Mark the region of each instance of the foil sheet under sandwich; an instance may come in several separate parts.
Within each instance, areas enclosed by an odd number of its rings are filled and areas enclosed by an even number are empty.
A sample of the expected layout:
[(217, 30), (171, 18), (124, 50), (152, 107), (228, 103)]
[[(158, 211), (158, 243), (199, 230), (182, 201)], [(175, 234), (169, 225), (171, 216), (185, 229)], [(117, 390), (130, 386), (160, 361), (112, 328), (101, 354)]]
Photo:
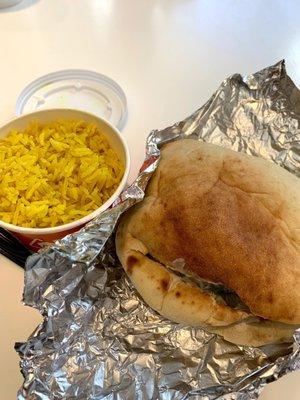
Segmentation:
[(17, 343), (16, 348), (21, 358), (21, 369), (25, 379), (18, 393), (18, 400), (29, 399), (131, 400), (162, 399), (245, 400), (256, 399), (266, 384), (290, 372), (300, 368), (300, 330), (296, 331), (292, 343), (271, 345), (258, 348), (237, 346), (199, 328), (180, 326), (161, 317), (143, 302), (129, 281), (116, 258), (113, 242), (113, 234), (118, 218), (124, 211), (143, 198), (146, 184), (159, 163), (159, 148), (162, 143), (190, 136), (196, 139), (220, 145), (242, 152), (267, 158), (300, 176), (300, 93), (286, 73), (283, 60), (273, 66), (246, 77), (236, 74), (226, 79), (207, 103), (185, 120), (163, 130), (151, 132), (146, 143), (146, 159), (141, 172), (134, 183), (126, 189), (112, 209), (108, 210), (77, 233), (68, 236), (29, 258), (26, 265), (24, 303), (40, 310), (44, 318), (42, 323), (28, 339), (26, 343)]

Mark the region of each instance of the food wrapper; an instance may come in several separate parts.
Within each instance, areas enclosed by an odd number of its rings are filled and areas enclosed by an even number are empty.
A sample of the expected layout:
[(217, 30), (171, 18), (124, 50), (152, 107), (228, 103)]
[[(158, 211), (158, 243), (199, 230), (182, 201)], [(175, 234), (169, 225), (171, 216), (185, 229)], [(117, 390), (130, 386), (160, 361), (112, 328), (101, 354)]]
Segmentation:
[(236, 74), (226, 79), (207, 103), (185, 120), (163, 130), (151, 132), (146, 142), (146, 160), (135, 182), (123, 192), (116, 204), (78, 232), (70, 235), (27, 259), (25, 279), (24, 303), (38, 309), (45, 318), (25, 343), (15, 344), (21, 359), (21, 369), (25, 379), (17, 399), (72, 399), (93, 400), (170, 399), (241, 400), (256, 399), (265, 385), (292, 371), (300, 369), (300, 330), (296, 331), (290, 343), (269, 345), (258, 348), (234, 345), (200, 328), (179, 325), (163, 318), (145, 304), (127, 278), (116, 257), (113, 236), (119, 216), (127, 209), (142, 199), (148, 181), (159, 162), (160, 146), (168, 141), (191, 137), (271, 160), (295, 174), (300, 176), (300, 93), (286, 73), (283, 61), (247, 77)]

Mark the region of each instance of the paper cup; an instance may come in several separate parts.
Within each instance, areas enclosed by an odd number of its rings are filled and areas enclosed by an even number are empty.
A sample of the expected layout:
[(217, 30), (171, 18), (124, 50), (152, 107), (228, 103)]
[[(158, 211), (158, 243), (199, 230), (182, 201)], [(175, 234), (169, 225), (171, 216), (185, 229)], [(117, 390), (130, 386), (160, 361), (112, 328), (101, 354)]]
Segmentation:
[(0, 129), (0, 137), (5, 137), (12, 129), (20, 130), (24, 130), (30, 122), (34, 121), (45, 123), (59, 119), (72, 120), (83, 120), (87, 122), (94, 123), (98, 126), (100, 131), (107, 139), (111, 146), (116, 152), (124, 164), (125, 168), (123, 177), (119, 185), (116, 190), (108, 200), (100, 207), (88, 215), (73, 222), (55, 227), (45, 228), (30, 228), (22, 227), (4, 222), (0, 220), (0, 226), (9, 231), (14, 235), (28, 248), (32, 251), (37, 251), (46, 243), (50, 243), (80, 229), (88, 222), (110, 207), (120, 194), (126, 185), (130, 168), (130, 157), (128, 148), (126, 143), (118, 130), (105, 120), (87, 112), (71, 109), (46, 109), (26, 114), (14, 119), (4, 125)]

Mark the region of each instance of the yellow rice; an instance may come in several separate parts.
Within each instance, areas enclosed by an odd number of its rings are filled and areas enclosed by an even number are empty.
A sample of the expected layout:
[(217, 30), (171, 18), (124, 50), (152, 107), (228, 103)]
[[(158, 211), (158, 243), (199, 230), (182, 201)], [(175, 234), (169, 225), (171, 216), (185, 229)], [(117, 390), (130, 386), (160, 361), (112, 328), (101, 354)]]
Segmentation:
[(23, 131), (12, 130), (5, 138), (0, 139), (0, 219), (6, 222), (23, 227), (36, 227), (41, 228), (52, 227), (68, 223), (81, 218), (99, 207), (113, 194), (122, 178), (124, 171), (124, 167), (118, 157), (96, 125), (82, 121), (57, 121), (46, 124), (32, 123)]

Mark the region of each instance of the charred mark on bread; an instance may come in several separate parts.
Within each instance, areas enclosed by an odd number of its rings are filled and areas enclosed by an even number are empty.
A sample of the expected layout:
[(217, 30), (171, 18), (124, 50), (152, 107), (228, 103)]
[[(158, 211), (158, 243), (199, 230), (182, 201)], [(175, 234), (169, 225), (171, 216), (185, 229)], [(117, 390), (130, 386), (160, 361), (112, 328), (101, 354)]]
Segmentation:
[(161, 288), (164, 292), (168, 291), (170, 283), (170, 279), (164, 279), (166, 278), (162, 279), (161, 280), (160, 282)]
[(127, 271), (128, 275), (131, 275), (134, 267), (138, 266), (139, 262), (139, 261), (135, 256), (131, 255), (127, 258), (126, 266), (127, 264)]
[(273, 304), (274, 301), (272, 293), (269, 293), (268, 298), (269, 303), (272, 304)]

